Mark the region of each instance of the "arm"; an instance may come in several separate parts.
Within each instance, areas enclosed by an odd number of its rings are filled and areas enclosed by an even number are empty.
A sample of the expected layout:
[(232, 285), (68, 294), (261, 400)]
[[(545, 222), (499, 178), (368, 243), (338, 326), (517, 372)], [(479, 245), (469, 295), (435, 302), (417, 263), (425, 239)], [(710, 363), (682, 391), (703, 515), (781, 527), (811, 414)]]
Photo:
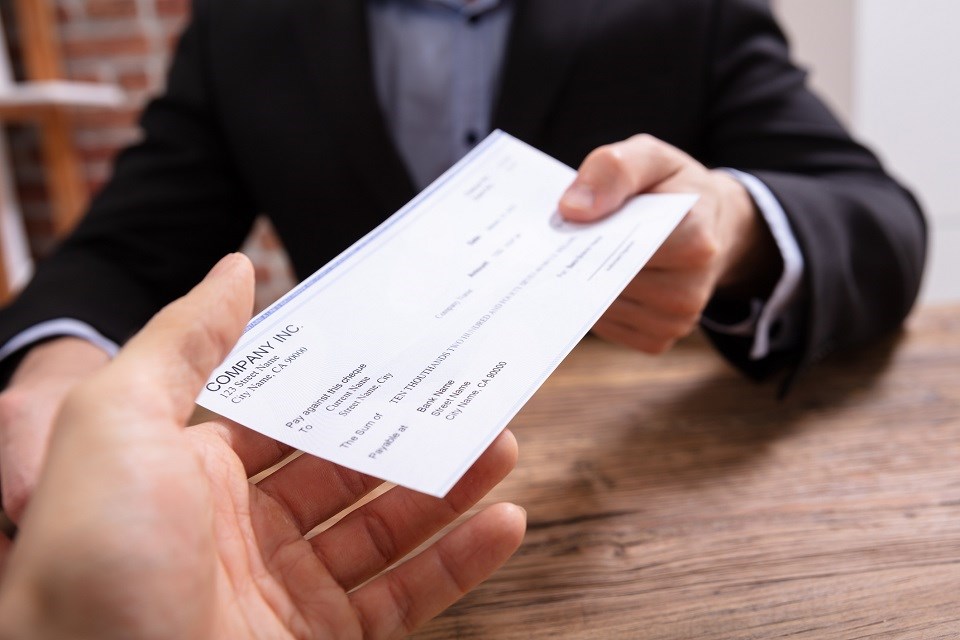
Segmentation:
[(711, 298), (721, 295), (748, 299), (753, 295), (767, 297), (778, 281), (782, 267), (776, 243), (745, 187), (727, 172), (708, 169), (681, 150), (648, 135), (636, 135), (627, 140), (598, 148), (585, 159), (575, 180), (560, 201), (560, 209), (567, 218), (578, 221), (592, 221), (617, 210), (626, 199), (638, 193), (696, 192), (701, 198), (668, 239), (593, 328), (598, 335), (649, 353), (662, 353), (695, 328)]
[[(485, 579), (519, 547), (525, 527), (525, 512), (511, 504), (490, 505), (401, 564), (403, 558), (484, 497), (515, 466), (517, 442), (505, 431), (443, 500), (397, 487), (357, 506), (380, 482), (312, 456), (299, 457), (254, 485), (247, 478), (280, 462), (290, 450), (240, 426), (212, 422), (185, 429), (197, 394), (213, 367), (225, 357), (248, 320), (253, 298), (253, 268), (244, 257), (228, 256), (198, 287), (159, 313), (110, 365), (77, 387), (64, 404), (51, 440), (49, 460), (14, 545), (0, 534), (0, 638), (239, 638), (346, 637), (395, 638), (412, 632)], [(312, 536), (310, 531), (345, 509), (351, 511), (334, 525)]]
[(560, 205), (572, 219), (588, 220), (610, 213), (628, 196), (645, 191), (694, 191), (704, 197), (596, 328), (600, 334), (647, 351), (661, 352), (695, 327), (707, 308), (712, 316), (746, 316), (741, 310), (769, 299), (784, 269), (774, 238), (744, 186), (713, 167), (730, 167), (756, 176), (782, 207), (804, 262), (803, 280), (778, 321), (793, 328), (796, 339), (758, 359), (751, 358), (756, 336), (706, 330), (721, 351), (746, 374), (762, 379), (785, 367), (796, 370), (836, 349), (863, 343), (898, 325), (909, 311), (918, 291), (925, 248), (925, 225), (915, 201), (885, 173), (873, 154), (854, 142), (805, 85), (805, 74), (790, 63), (787, 46), (765, 3), (749, 0), (717, 0), (713, 5), (705, 74), (706, 91), (696, 159), (656, 139), (641, 137), (597, 149), (582, 165), (577, 180)]
[(919, 290), (926, 249), (926, 226), (918, 205), (910, 194), (885, 173), (876, 156), (855, 142), (805, 84), (806, 74), (791, 63), (787, 44), (766, 4), (750, 0), (722, 0), (716, 3), (714, 51), (708, 98), (705, 156), (708, 165), (734, 167), (756, 176), (771, 190), (783, 207), (804, 257), (805, 271), (800, 300), (788, 313), (800, 336), (797, 347), (767, 363), (750, 361), (740, 340), (710, 334), (721, 351), (749, 373), (766, 374), (774, 365), (801, 367), (836, 351), (866, 343), (899, 326), (913, 305)]

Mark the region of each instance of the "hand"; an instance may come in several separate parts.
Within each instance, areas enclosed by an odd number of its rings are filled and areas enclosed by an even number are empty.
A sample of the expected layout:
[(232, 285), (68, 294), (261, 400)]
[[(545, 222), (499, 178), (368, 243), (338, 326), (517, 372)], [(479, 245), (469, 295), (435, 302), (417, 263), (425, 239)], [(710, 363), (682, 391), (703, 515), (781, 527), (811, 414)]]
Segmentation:
[(513, 504), (490, 506), (405, 563), (379, 575), (485, 495), (514, 466), (516, 442), (508, 431), (495, 441), (458, 485), (442, 500), (399, 488), (391, 489), (309, 540), (306, 533), (351, 506), (379, 481), (304, 454), (253, 486), (246, 478), (282, 459), (288, 451), (268, 438), (231, 424), (212, 422), (184, 429), (200, 387), (237, 339), (252, 306), (252, 269), (248, 261), (236, 255), (227, 257), (190, 294), (162, 311), (101, 373), (77, 387), (67, 399), (55, 427), (46, 466), (9, 556), (0, 589), (0, 637), (143, 638), (258, 638), (395, 637), (415, 629), (478, 584), (509, 557), (522, 540), (525, 513)]
[(619, 209), (628, 198), (641, 193), (683, 192), (700, 194), (699, 201), (643, 269), (593, 328), (598, 335), (648, 353), (660, 354), (695, 329), (706, 306), (714, 294), (739, 299), (768, 296), (782, 269), (775, 242), (746, 189), (726, 172), (709, 170), (681, 150), (648, 135), (638, 135), (624, 141), (598, 148), (585, 159), (575, 179), (560, 201), (560, 213), (570, 221), (587, 222), (597, 220)]
[(68, 392), (78, 383), (107, 363), (108, 357), (104, 351), (84, 340), (68, 337), (55, 339), (32, 348), (17, 368), (7, 389), (0, 393), (0, 486), (2, 490), (2, 506), (7, 515), (15, 521), (19, 520), (39, 476), (54, 418)]

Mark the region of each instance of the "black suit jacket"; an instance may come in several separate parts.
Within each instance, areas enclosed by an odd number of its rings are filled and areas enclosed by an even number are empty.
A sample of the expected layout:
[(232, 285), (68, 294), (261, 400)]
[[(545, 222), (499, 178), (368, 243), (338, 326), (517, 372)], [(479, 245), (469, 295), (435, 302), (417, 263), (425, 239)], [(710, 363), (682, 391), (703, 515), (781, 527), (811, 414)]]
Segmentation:
[[(188, 290), (220, 256), (239, 247), (258, 211), (269, 214), (301, 278), (311, 273), (415, 195), (410, 180), (391, 141), (375, 99), (363, 1), (352, 0), (195, 0), (193, 15), (176, 52), (166, 92), (148, 106), (142, 118), (144, 140), (119, 156), (113, 179), (95, 199), (86, 218), (0, 320), (0, 344), (25, 327), (49, 318), (72, 317), (89, 323), (122, 343), (165, 303)], [(806, 258), (803, 340), (798, 350), (760, 363), (747, 360), (749, 340), (714, 336), (721, 351), (746, 372), (759, 377), (784, 363), (806, 363), (837, 349), (864, 342), (898, 325), (909, 311), (919, 288), (925, 245), (925, 224), (913, 198), (884, 173), (875, 156), (854, 142), (805, 85), (805, 74), (789, 61), (787, 46), (764, 1), (752, 0), (518, 0), (493, 124), (575, 167), (595, 147), (645, 131), (683, 149), (708, 166), (740, 168), (761, 178), (782, 202)]]

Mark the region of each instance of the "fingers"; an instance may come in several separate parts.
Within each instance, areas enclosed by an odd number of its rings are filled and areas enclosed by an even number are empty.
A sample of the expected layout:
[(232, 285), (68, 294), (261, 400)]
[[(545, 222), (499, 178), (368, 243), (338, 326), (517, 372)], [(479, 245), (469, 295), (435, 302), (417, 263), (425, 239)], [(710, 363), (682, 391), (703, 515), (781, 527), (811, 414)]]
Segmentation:
[(445, 498), (441, 499), (400, 488), (395, 488), (351, 513), (333, 527), (312, 538), (311, 543), (315, 551), (324, 561), (332, 576), (346, 591), (353, 588), (402, 558), (425, 540), (473, 506), (506, 476), (515, 466), (517, 458), (517, 443), (512, 433), (506, 431), (498, 437)]
[(315, 527), (349, 507), (362, 497), (381, 484), (381, 480), (310, 455), (303, 455), (259, 482), (257, 488), (280, 504), (293, 520), (301, 534), (305, 534)]
[(677, 340), (690, 334), (697, 327), (710, 295), (710, 280), (697, 270), (676, 270), (652, 268), (647, 267), (633, 280), (593, 327), (593, 333), (605, 339), (649, 354), (660, 354), (669, 349)]
[(634, 303), (628, 300), (620, 300), (610, 307), (598, 323), (601, 327), (610, 324), (625, 326), (638, 333), (642, 333), (658, 339), (674, 340), (686, 336), (696, 328), (698, 317), (691, 315), (679, 315), (666, 313), (660, 309)]
[(634, 307), (639, 306), (654, 310), (662, 316), (684, 318), (698, 320), (711, 295), (710, 280), (698, 272), (653, 268), (648, 266), (635, 277), (604, 315), (621, 312), (626, 314)]
[(179, 425), (185, 424), (193, 408), (195, 398), (213, 368), (220, 363), (234, 345), (250, 316), (253, 302), (253, 269), (248, 259), (240, 254), (231, 254), (222, 259), (199, 285), (185, 296), (169, 305), (154, 317), (138, 335), (133, 338), (99, 380), (111, 393), (133, 395), (139, 414), (168, 419)]
[(648, 326), (642, 326), (601, 319), (593, 328), (594, 334), (605, 340), (645, 353), (653, 355), (660, 355), (669, 350), (683, 334), (664, 331), (651, 331)]
[(713, 217), (708, 211), (714, 206), (710, 198), (704, 195), (691, 211), (680, 223), (649, 261), (645, 269), (655, 268), (707, 272), (715, 271), (716, 261), (719, 257), (720, 249), (715, 227), (711, 222)]
[(444, 610), (488, 577), (514, 553), (521, 543), (526, 524), (526, 514), (521, 508), (511, 504), (498, 504), (488, 508), (458, 527), (417, 556), (359, 589), (350, 596), (368, 638), (393, 638), (407, 635)]
[(587, 222), (599, 219), (619, 209), (628, 197), (651, 190), (695, 163), (690, 157), (674, 147), (646, 134), (641, 134), (620, 142), (600, 147), (589, 154), (580, 167), (576, 178), (560, 200), (559, 207), (561, 214), (570, 221)]
[(648, 354), (659, 355), (670, 349), (678, 339), (690, 334), (696, 326), (698, 315), (687, 315), (668, 312), (661, 308), (620, 296), (593, 327), (594, 333), (604, 339)]

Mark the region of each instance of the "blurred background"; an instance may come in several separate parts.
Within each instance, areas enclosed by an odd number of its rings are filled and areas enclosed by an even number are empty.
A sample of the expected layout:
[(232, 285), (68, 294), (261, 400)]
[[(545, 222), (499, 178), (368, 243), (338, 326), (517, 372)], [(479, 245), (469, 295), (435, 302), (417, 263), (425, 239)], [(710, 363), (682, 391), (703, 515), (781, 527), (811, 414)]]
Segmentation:
[(951, 0), (774, 0), (774, 5), (793, 44), (795, 57), (810, 69), (813, 84), (854, 132), (880, 155), (891, 172), (912, 188), (923, 204), (928, 217), (931, 243), (922, 302), (960, 301), (960, 117), (960, 42), (956, 28), (960, 21), (960, 1)]
[[(958, 201), (960, 122), (956, 116), (960, 99), (960, 39), (953, 33), (960, 22), (960, 1), (946, 0), (772, 0), (801, 62), (811, 70), (812, 83), (856, 134), (882, 156), (890, 169), (918, 194), (930, 219), (932, 243), (922, 301), (931, 303), (960, 300), (960, 205)], [(135, 117), (146, 100), (162, 87), (170, 52), (189, 11), (189, 0), (54, 0), (52, 19), (63, 76), (69, 79), (120, 86), (127, 96), (119, 107), (72, 112), (70, 130), (84, 193), (96, 191), (110, 175), (111, 162), (118, 149), (136, 139)], [(9, 186), (17, 199), (16, 215), (23, 220), (26, 244), (34, 257), (41, 258), (55, 245), (58, 231), (51, 208), (39, 126), (4, 117), (9, 153)], [(264, 306), (291, 287), (293, 280), (282, 249), (266, 222), (261, 220), (244, 248), (258, 267), (258, 306)], [(26, 75), (22, 53), (24, 46), (16, 9), (29, 0), (0, 0), (10, 68), (19, 80)], [(9, 221), (4, 225), (4, 243), (10, 243)]]
[[(111, 108), (70, 110), (71, 133), (84, 190), (92, 194), (109, 178), (114, 154), (138, 137), (136, 119), (145, 102), (162, 88), (173, 48), (189, 14), (191, 0), (0, 0), (0, 8), (10, 65), (17, 80), (24, 81), (29, 75), (24, 57), (27, 42), (22, 39), (23, 21), (19, 15), (29, 10), (33, 2), (46, 3), (47, 15), (51, 14), (62, 75), (71, 80), (119, 86), (125, 94), (123, 105)], [(41, 141), (42, 129), (35, 124), (6, 120), (4, 124), (9, 148), (9, 166), (30, 250), (34, 258), (43, 258), (55, 245), (59, 234), (51, 204), (51, 197)], [(257, 268), (257, 309), (262, 308), (287, 291), (295, 283), (285, 255), (266, 219), (261, 219), (243, 249), (253, 260)], [(6, 270), (14, 279), (17, 275), (15, 266)], [(4, 87), (0, 81), (0, 106)], [(0, 178), (0, 197), (3, 190)]]

